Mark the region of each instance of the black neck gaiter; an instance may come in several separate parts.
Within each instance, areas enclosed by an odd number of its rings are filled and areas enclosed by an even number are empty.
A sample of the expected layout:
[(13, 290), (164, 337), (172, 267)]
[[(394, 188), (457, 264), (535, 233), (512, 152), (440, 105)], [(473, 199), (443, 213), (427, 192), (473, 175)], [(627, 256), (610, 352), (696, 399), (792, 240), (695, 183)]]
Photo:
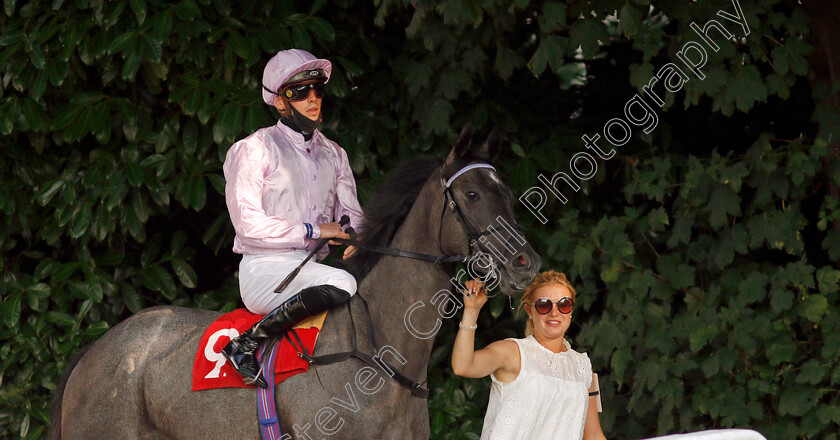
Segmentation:
[(281, 122), (296, 131), (302, 134), (307, 141), (312, 138), (314, 130), (317, 129), (321, 121), (320, 113), (317, 120), (311, 120), (296, 110), (293, 106), (289, 105), (291, 111), (289, 117), (281, 117)]
[(309, 141), (313, 136), (313, 132), (307, 133), (301, 130), (299, 126), (291, 119), (287, 117), (281, 117), (280, 121), (285, 125), (295, 131), (303, 135), (305, 141)]

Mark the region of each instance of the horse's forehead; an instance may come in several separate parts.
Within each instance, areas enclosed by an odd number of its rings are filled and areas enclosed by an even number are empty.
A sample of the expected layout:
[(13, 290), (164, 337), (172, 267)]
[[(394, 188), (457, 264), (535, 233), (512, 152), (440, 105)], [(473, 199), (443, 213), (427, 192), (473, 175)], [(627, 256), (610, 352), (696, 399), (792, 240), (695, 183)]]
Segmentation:
[(507, 188), (506, 184), (503, 181), (496, 170), (492, 169), (484, 168), (484, 169), (475, 170), (480, 172), (476, 174), (476, 178), (483, 180), (488, 179), (494, 184), (502, 189)]
[(495, 170), (488, 170), (490, 179), (497, 184), (502, 186), (506, 186), (502, 180), (501, 179), (501, 178)]

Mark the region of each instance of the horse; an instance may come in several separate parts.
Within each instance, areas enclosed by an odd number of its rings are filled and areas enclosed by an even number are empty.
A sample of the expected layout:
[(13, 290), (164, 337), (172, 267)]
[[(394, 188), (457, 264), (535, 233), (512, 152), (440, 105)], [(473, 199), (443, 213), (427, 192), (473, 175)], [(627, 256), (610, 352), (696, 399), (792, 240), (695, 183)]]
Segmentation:
[[(391, 172), (366, 206), (360, 249), (349, 261), (360, 286), (348, 306), (330, 310), (319, 336), (314, 356), (348, 350), (351, 328), (358, 329), (359, 350), (373, 350), (370, 335), (379, 343), (380, 353), (373, 353), (419, 383), (425, 382), (434, 336), (444, 319), (452, 317), (461, 306), (456, 281), (468, 276), (495, 276), (499, 290), (507, 296), (522, 290), (536, 277), (542, 259), (519, 233), (523, 230), (513, 218), (513, 194), (491, 167), (502, 145), (497, 130), (479, 147), (473, 148), (471, 128), (465, 127), (445, 160), (424, 158), (411, 160)], [(60, 381), (54, 399), (50, 438), (54, 440), (99, 439), (259, 439), (260, 431), (256, 417), (254, 388), (230, 388), (191, 392), (191, 368), (201, 334), (221, 313), (214, 311), (160, 305), (139, 312), (115, 326), (72, 358)], [(369, 438), (428, 439), (430, 431), (427, 401), (391, 379), (390, 367), (375, 369), (354, 357), (338, 363), (312, 366), (307, 372), (293, 376), (276, 386), (276, 405), (283, 438)], [(440, 258), (435, 262), (377, 254), (376, 245), (427, 255), (472, 255), (468, 262), (484, 261), (467, 274), (451, 259)], [(371, 326), (360, 325), (367, 309)]]

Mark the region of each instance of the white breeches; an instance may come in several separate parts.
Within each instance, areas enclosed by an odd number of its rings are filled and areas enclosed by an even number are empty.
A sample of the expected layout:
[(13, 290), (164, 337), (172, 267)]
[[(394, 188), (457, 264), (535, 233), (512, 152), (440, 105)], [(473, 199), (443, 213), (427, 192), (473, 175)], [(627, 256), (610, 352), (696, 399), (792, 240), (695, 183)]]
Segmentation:
[(347, 291), (351, 296), (355, 294), (357, 287), (355, 278), (346, 271), (316, 262), (312, 259), (303, 266), (298, 274), (280, 294), (274, 293), (274, 289), (307, 257), (309, 251), (301, 250), (294, 250), (276, 254), (262, 255), (244, 255), (239, 265), (239, 283), (241, 296), (247, 309), (253, 313), (260, 314), (267, 314), (292, 296), (309, 287), (327, 284)]

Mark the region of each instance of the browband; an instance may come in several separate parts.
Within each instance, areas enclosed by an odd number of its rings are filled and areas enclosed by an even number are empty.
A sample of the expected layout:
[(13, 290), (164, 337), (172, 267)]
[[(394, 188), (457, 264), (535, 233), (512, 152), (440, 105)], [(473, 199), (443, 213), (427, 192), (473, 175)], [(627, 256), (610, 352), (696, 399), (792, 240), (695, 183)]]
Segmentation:
[(486, 168), (491, 169), (495, 171), (495, 167), (487, 163), (475, 163), (466, 166), (458, 171), (451, 177), (445, 182), (445, 187), (448, 188), (455, 179), (464, 173), (470, 170), (478, 168)]

